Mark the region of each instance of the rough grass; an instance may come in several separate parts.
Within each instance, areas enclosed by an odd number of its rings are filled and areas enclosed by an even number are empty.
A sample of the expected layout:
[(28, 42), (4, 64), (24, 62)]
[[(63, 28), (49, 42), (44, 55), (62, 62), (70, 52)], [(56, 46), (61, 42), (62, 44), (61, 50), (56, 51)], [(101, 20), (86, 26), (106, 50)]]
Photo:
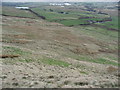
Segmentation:
[(88, 56), (82, 55), (84, 56), (72, 55), (74, 56), (71, 55), (70, 57), (77, 60), (82, 61), (90, 62), (94, 63), (103, 64), (116, 66), (120, 66), (120, 63), (119, 63), (105, 59), (101, 57), (97, 58), (94, 58), (90, 56)]
[(57, 60), (50, 58), (46, 58), (42, 59), (42, 62), (45, 64), (51, 65), (55, 65), (64, 67), (68, 67), (70, 64), (64, 61)]
[(118, 23), (119, 19), (117, 16), (112, 16), (111, 19), (112, 17), (112, 21), (107, 22), (103, 23), (99, 23), (98, 25), (102, 25), (113, 29), (118, 29), (118, 25), (119, 27)]
[[(97, 39), (100, 40), (104, 41), (111, 42), (111, 40), (118, 41), (118, 32), (116, 31), (111, 31), (104, 28), (96, 27), (90, 26), (84, 27), (86, 26), (76, 26), (76, 28), (74, 29), (78, 30), (78, 32), (85, 34), (89, 36), (93, 36), (92, 37)], [(118, 47), (117, 44), (116, 46)]]
[(42, 63), (44, 64), (56, 66), (67, 67), (70, 65), (72, 65), (67, 62), (54, 59), (50, 58), (45, 58), (35, 59), (31, 57), (32, 58), (28, 57), (30, 58), (24, 57), (22, 58), (14, 58), (4, 59), (3, 61), (4, 65), (5, 63), (9, 64), (7, 63), (12, 64), (14, 64), (18, 62), (29, 63), (33, 62)]
[(103, 58), (88, 58), (84, 57), (80, 57), (76, 59), (79, 60), (95, 63), (104, 64), (117, 66), (120, 65), (120, 64), (116, 63), (117, 62), (107, 60)]
[(28, 58), (23, 58), (25, 59), (19, 58), (7, 58), (9, 59), (5, 58), (7, 59), (2, 60), (3, 64), (12, 64), (13, 65), (20, 62), (27, 63), (35, 62), (34, 61), (34, 59)]
[(91, 62), (102, 64), (106, 64), (113, 65), (117, 66), (120, 65), (120, 64), (119, 64), (115, 62), (111, 61), (101, 58), (96, 58), (98, 59), (90, 59), (90, 63)]
[(3, 46), (3, 50), (2, 54), (6, 54), (15, 55), (23, 55), (30, 54), (30, 52), (24, 51), (20, 49), (15, 47)]

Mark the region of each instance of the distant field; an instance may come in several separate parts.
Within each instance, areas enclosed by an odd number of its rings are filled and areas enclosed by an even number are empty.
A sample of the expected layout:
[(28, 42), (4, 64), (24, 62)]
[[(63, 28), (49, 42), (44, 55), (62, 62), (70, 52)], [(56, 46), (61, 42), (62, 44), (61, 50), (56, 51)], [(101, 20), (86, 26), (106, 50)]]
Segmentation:
[(8, 7), (4, 6), (3, 8), (2, 6), (2, 14), (7, 15), (13, 16), (26, 17), (33, 18), (37, 18), (35, 15), (30, 12), (29, 11), (16, 9), (15, 7)]
[(117, 29), (118, 29), (118, 18), (119, 20), (118, 16), (112, 16), (112, 21), (110, 21), (102, 23), (97, 23), (98, 25), (102, 25), (110, 28)]
[[(105, 18), (109, 18), (111, 16), (112, 21), (109, 21), (101, 23), (95, 23), (95, 24), (107, 27), (113, 29), (118, 29), (118, 17), (111, 12), (109, 10), (110, 15), (98, 14), (97, 13), (84, 10), (80, 9), (76, 9), (72, 6), (67, 7), (51, 6), (41, 6), (43, 7), (38, 6), (38, 7), (31, 8), (33, 11), (40, 15), (45, 17), (46, 19), (47, 20), (51, 22), (57, 22), (63, 24), (67, 26), (77, 26), (83, 24), (89, 24), (91, 20), (92, 21), (94, 22), (103, 20)], [(19, 10), (14, 8), (16, 7), (10, 7), (4, 6), (3, 9), (2, 14), (7, 15), (14, 16), (25, 17), (34, 18), (38, 18), (37, 16), (30, 12), (25, 10)], [(82, 8), (84, 9), (83, 6)]]
[(52, 9), (48, 9), (48, 7), (43, 8), (43, 7), (41, 8), (32, 8), (32, 10), (41, 15), (46, 17), (47, 20), (50, 21), (58, 22), (65, 25), (69, 26), (74, 25), (84, 24), (88, 24), (89, 19), (90, 20), (94, 21), (101, 20), (104, 18), (110, 17), (107, 15), (101, 15), (94, 13), (92, 13), (88, 11), (82, 11), (84, 10), (79, 11), (75, 11), (64, 8), (63, 9), (59, 7), (59, 9), (57, 6), (57, 9), (53, 8)]

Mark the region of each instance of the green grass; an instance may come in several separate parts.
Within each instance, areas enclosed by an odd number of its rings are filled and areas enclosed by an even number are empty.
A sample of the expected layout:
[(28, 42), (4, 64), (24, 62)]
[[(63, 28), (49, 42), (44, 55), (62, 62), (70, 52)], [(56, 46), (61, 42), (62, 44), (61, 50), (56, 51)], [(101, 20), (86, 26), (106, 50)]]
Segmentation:
[(73, 25), (86, 24), (88, 23), (86, 21), (82, 19), (83, 20), (76, 19), (78, 20), (66, 20), (60, 21), (58, 22), (67, 26)]
[(25, 17), (34, 18), (39, 18), (35, 16), (37, 15), (35, 15), (30, 12), (29, 11), (16, 9), (15, 7), (4, 7), (6, 6), (2, 7), (2, 14), (13, 16)]
[[(110, 61), (102, 58), (99, 58), (95, 59), (91, 59), (88, 61), (101, 64), (106, 64), (118, 66), (118, 63), (114, 62), (115, 61)], [(120, 64), (119, 63), (119, 65), (120, 65)]]
[[(70, 10), (66, 9), (68, 8), (62, 10), (61, 8), (55, 7), (57, 8), (50, 7), (49, 8), (45, 6), (41, 8), (40, 7), (38, 8), (33, 8), (32, 10), (39, 14), (43, 16), (45, 16), (48, 21), (57, 22), (58, 22), (67, 26), (83, 24), (87, 24), (87, 20), (98, 21), (96, 20), (101, 20), (105, 18), (108, 18), (109, 16), (110, 15), (105, 15), (101, 14), (93, 13), (86, 11), (88, 12), (84, 11)], [(116, 29), (118, 29), (118, 17), (112, 16), (111, 19), (112, 17), (112, 21), (108, 21), (103, 23), (96, 23), (96, 24), (105, 26), (109, 28)], [(77, 19), (80, 17), (94, 17), (96, 18), (82, 19)], [(65, 14), (57, 13), (61, 11), (63, 12), (67, 12), (70, 14)], [(54, 11), (52, 12), (50, 12), (49, 9), (50, 8)], [(46, 9), (46, 11), (43, 10)]]
[(88, 27), (90, 26), (86, 27), (86, 30), (93, 31), (96, 33), (98, 33), (106, 36), (107, 35), (114, 38), (114, 37), (117, 38), (118, 36), (118, 32), (116, 31), (110, 31), (106, 29), (102, 28)]
[(7, 63), (12, 64), (14, 64), (18, 62), (29, 63), (34, 62), (41, 63), (49, 65), (59, 66), (64, 67), (69, 67), (67, 66), (72, 65), (64, 61), (57, 60), (50, 58), (44, 58), (38, 59), (28, 58), (24, 58), (23, 56), (23, 59), (19, 58), (15, 58), (11, 59), (13, 58), (5, 59), (3, 61), (4, 64), (9, 64)]
[[(48, 21), (57, 22), (58, 22), (67, 26), (76, 25), (82, 24), (86, 24), (87, 22), (87, 20), (94, 20), (92, 21), (100, 20), (104, 18), (108, 17), (108, 15), (104, 15), (95, 13), (93, 13), (86, 11), (72, 10), (68, 10), (67, 8), (62, 10), (62, 8), (52, 9), (55, 11), (51, 12), (48, 10), (52, 7), (47, 8), (49, 7), (44, 6), (41, 8), (42, 7), (34, 8), (31, 9), (42, 16), (45, 16)], [(2, 13), (6, 15), (17, 16), (23, 17), (38, 18), (37, 16), (28, 11), (24, 10), (15, 9), (14, 7), (6, 7), (4, 6), (2, 10)], [(118, 27), (118, 17), (112, 17), (113, 20), (111, 22), (99, 23), (99, 25), (104, 25), (110, 28), (117, 29)], [(97, 18), (85, 19), (79, 19), (81, 20), (77, 19), (80, 17), (95, 17)], [(65, 14), (57, 13), (61, 11), (70, 13), (69, 14)], [(46, 9), (46, 11), (43, 10)], [(61, 20), (63, 21), (60, 21)]]
[[(95, 21), (105, 19), (103, 18), (108, 18), (109, 16), (110, 15), (106, 15), (94, 13), (84, 11), (70, 10), (72, 11), (68, 10), (67, 9), (67, 8), (62, 10), (61, 8), (55, 7), (57, 8), (53, 8), (51, 9), (55, 11), (51, 12), (49, 10), (50, 6), (49, 8), (44, 6), (44, 8), (43, 7), (41, 8), (33, 8), (32, 10), (39, 14), (43, 16), (45, 16), (48, 21), (53, 21), (54, 23), (54, 21), (58, 22), (67, 26), (71, 26), (71, 25), (75, 26), (73, 25), (86, 24), (87, 22), (87, 20), (91, 20)], [(96, 24), (105, 26), (109, 28), (116, 29), (118, 29), (118, 17), (112, 16), (111, 15), (112, 21), (108, 21), (103, 23), (96, 23)], [(96, 18), (82, 19), (78, 19), (80, 17), (94, 17)], [(60, 11), (64, 12), (68, 12), (70, 14), (62, 14), (56, 12), (60, 12)], [(42, 10), (44, 9), (45, 7), (46, 11)], [(75, 17), (76, 19), (74, 19)], [(63, 19), (65, 20), (62, 20)]]
[(3, 64), (12, 64), (13, 65), (19, 62), (28, 63), (34, 62), (34, 59), (27, 58), (25, 59), (16, 58), (12, 59), (13, 58), (10, 58), (2, 60)]
[[(94, 13), (88, 11), (82, 10), (78, 11), (80, 10), (72, 10), (72, 9), (70, 10), (67, 8), (64, 9), (59, 7), (43, 6), (35, 8), (33, 8), (31, 9), (42, 16), (45, 16), (48, 21), (52, 21), (55, 22), (55, 21), (65, 25), (68, 26), (75, 25), (84, 24), (88, 23), (85, 21), (90, 20), (94, 20), (92, 21), (100, 20), (104, 18), (110, 17), (108, 16), (110, 15), (106, 15)], [(2, 11), (2, 13), (7, 15), (16, 16), (25, 17), (38, 18), (37, 16), (25, 10), (22, 10), (16, 9), (13, 7), (9, 7), (3, 6)], [(118, 29), (118, 17), (112, 16), (112, 21), (101, 23), (95, 23), (97, 24), (105, 26), (110, 28), (117, 29)], [(77, 19), (80, 17), (95, 17), (97, 18), (85, 19), (79, 19), (81, 20)], [(61, 11), (63, 12), (67, 12), (70, 14), (63, 14), (57, 13)], [(49, 9), (52, 9), (53, 11), (54, 12), (50, 12)], [(64, 19), (63, 21), (59, 21), (62, 19)], [(43, 10), (46, 9), (46, 11)]]
[(69, 67), (67, 66), (72, 65), (64, 61), (57, 60), (50, 58), (45, 58), (41, 60), (43, 61), (42, 62), (45, 64), (51, 65), (55, 65), (65, 67)]
[(67, 20), (68, 19), (60, 21), (58, 19), (58, 22), (67, 26), (74, 25), (72, 26), (83, 24), (89, 24), (88, 21), (89, 20), (97, 21), (98, 20), (102, 20), (99, 18), (94, 18), (90, 19), (79, 19), (69, 20), (71, 19)]
[(16, 54), (14, 55), (18, 54), (16, 55), (21, 55), (32, 54), (30, 52), (24, 51), (18, 48), (14, 47), (3, 46), (3, 54), (7, 54), (13, 55)]
[(19, 58), (12, 58), (14, 59), (10, 58), (3, 60), (4, 63), (9, 63), (13, 64), (17, 62), (27, 62), (25, 63), (36, 62), (41, 63), (41, 62), (45, 64), (51, 65), (55, 65), (63, 67), (69, 67), (67, 66), (72, 65), (64, 61), (57, 60), (50, 58), (45, 57), (47, 58), (38, 59), (26, 58), (25, 59), (24, 55), (29, 55), (30, 53), (31, 52), (22, 51), (21, 49), (13, 47), (9, 47), (5, 46), (3, 48), (3, 54), (14, 55), (23, 55), (23, 59)]
[(73, 18), (79, 17), (77, 15), (67, 14), (62, 14), (55, 12), (45, 11), (39, 8), (33, 8), (32, 10), (37, 13), (41, 15), (46, 17), (46, 19), (50, 21), (53, 20), (58, 19), (62, 19), (63, 17), (63, 20), (66, 16), (67, 18), (70, 17), (75, 17)]
[(32, 59), (27, 58), (29, 59), (21, 59), (17, 61), (22, 62), (24, 62), (29, 63), (35, 61)]
[[(58, 22), (67, 26), (74, 25), (85, 24), (89, 23), (86, 21), (90, 20), (97, 21), (97, 20), (101, 20), (103, 17), (103, 15), (101, 18), (100, 15), (97, 15), (95, 16), (95, 14), (88, 14), (84, 12), (85, 13), (81, 12), (69, 11), (69, 14), (64, 14), (58, 13), (58, 11), (50, 12), (49, 10), (45, 11), (43, 9), (39, 8), (33, 8), (32, 10), (37, 13), (43, 16), (45, 16), (48, 21)], [(97, 17), (96, 18), (82, 19), (77, 19), (80, 17)], [(64, 10), (59, 10), (59, 13), (61, 11), (66, 11)], [(104, 15), (104, 19), (106, 16)]]
[(80, 71), (81, 75), (82, 74), (88, 75), (88, 73), (84, 71)]
[(116, 16), (112, 16), (112, 21), (109, 21), (104, 23), (100, 23), (97, 25), (101, 25), (114, 29), (118, 29), (118, 19), (120, 19)]
[[(96, 39), (101, 41), (110, 42), (114, 40), (114, 41), (118, 41), (118, 32), (116, 31), (111, 31), (104, 28), (89, 26), (85, 27), (87, 26), (76, 26), (75, 30), (79, 30), (77, 31), (86, 35), (91, 36), (94, 38), (96, 38)], [(118, 44), (112, 46), (119, 47), (117, 45)], [(108, 47), (109, 47), (109, 46), (108, 45)]]
[(100, 57), (101, 58), (94, 58), (90, 56), (86, 56), (82, 55), (84, 56), (73, 55), (73, 57), (71, 54), (71, 58), (82, 61), (90, 62), (95, 63), (102, 64), (111, 65), (118, 66), (119, 65), (120, 67), (120, 63), (119, 63), (105, 59)]

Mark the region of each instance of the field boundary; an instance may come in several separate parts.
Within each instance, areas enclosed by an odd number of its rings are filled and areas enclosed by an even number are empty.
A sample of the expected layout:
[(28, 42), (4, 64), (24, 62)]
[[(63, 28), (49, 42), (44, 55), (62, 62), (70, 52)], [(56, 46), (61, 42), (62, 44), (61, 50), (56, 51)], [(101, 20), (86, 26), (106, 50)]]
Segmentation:
[(4, 16), (13, 17), (24, 18), (35, 19), (37, 18), (28, 17), (20, 16), (15, 16), (3, 14), (0, 14), (0, 15)]

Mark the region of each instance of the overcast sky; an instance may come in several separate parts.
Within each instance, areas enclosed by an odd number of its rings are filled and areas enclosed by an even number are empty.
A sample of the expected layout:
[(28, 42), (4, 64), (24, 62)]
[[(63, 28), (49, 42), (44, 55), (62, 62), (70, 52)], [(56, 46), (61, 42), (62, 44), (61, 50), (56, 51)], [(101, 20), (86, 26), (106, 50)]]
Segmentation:
[(116, 2), (120, 1), (120, 0), (0, 0), (0, 1), (5, 2)]

